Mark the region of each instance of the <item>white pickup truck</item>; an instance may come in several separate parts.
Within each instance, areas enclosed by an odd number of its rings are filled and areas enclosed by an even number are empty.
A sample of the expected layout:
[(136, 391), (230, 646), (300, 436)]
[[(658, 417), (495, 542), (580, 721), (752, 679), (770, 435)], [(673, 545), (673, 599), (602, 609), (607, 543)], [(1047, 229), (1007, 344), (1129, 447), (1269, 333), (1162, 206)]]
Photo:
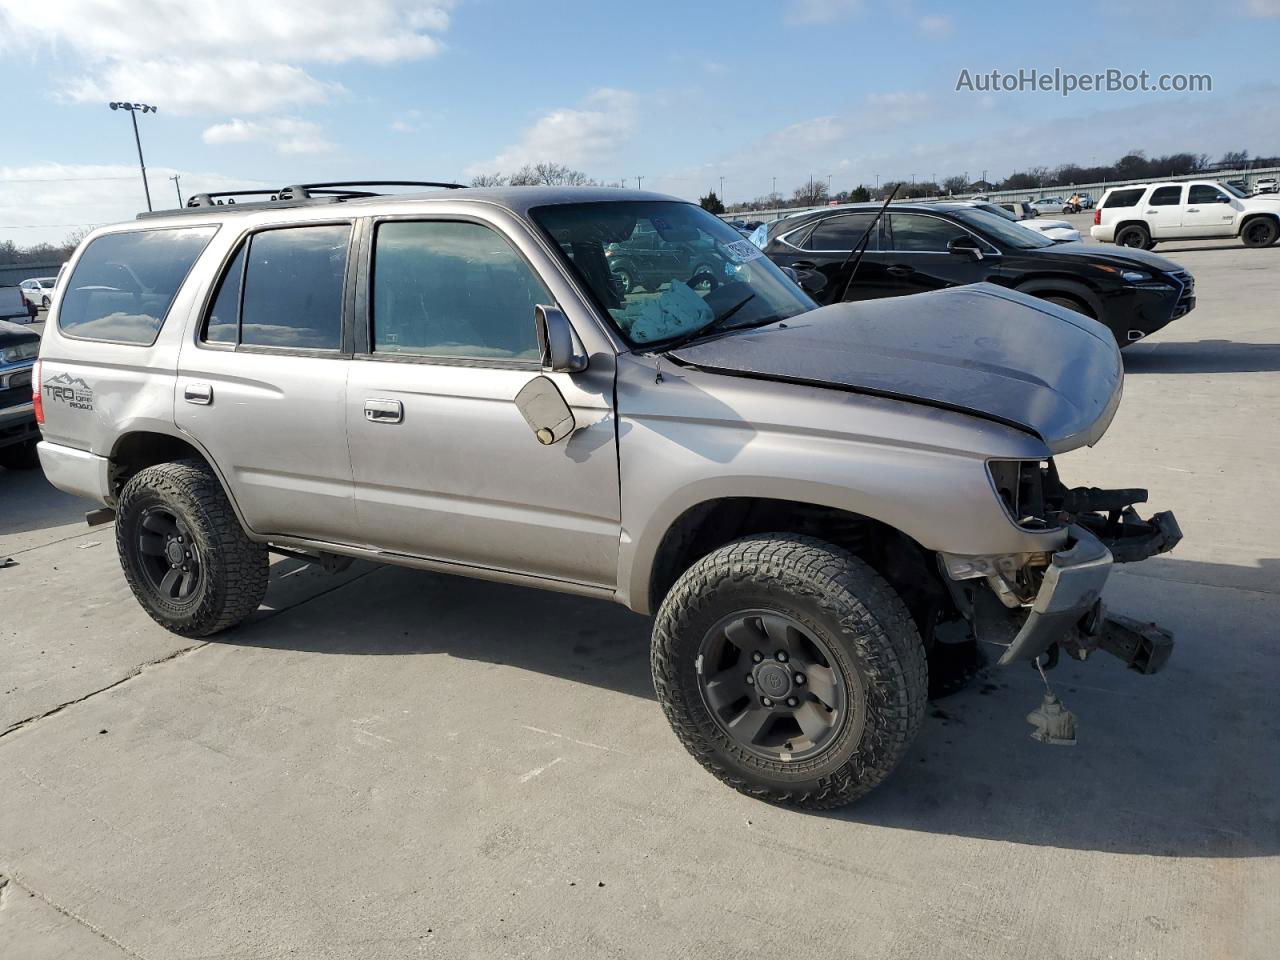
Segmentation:
[(1229, 184), (1207, 181), (1198, 181), (1133, 185), (1108, 189), (1095, 211), (1091, 233), (1094, 239), (1123, 246), (1151, 249), (1160, 241), (1240, 237), (1248, 247), (1267, 247), (1280, 239), (1280, 195), (1247, 196)]

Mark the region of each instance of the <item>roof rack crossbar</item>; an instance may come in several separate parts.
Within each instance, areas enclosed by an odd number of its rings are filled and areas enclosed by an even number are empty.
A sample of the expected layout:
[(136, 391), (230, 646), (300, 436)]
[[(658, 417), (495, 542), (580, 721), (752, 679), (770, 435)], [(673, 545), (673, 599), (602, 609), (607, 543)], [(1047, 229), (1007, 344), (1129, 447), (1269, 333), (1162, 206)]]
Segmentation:
[(195, 208), (237, 203), (234, 198), (246, 196), (268, 197), (269, 201), (300, 201), (314, 198), (335, 201), (351, 198), (358, 198), (380, 196), (381, 192), (350, 188), (397, 186), (460, 189), (465, 185), (450, 182), (434, 181), (393, 180), (389, 181), (342, 181), (294, 184), (280, 189), (249, 189), (198, 193), (191, 196), (185, 205), (189, 208)]

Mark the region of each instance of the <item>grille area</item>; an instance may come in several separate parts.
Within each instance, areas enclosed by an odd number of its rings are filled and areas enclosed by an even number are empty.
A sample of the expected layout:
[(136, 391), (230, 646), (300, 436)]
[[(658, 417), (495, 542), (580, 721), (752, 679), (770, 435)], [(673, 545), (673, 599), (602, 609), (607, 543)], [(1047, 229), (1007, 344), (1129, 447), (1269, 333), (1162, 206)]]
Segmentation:
[(1181, 285), (1181, 292), (1176, 302), (1172, 315), (1174, 320), (1184, 315), (1194, 308), (1196, 302), (1195, 291), (1195, 279), (1188, 271), (1184, 270), (1172, 271), (1168, 274), (1171, 278)]

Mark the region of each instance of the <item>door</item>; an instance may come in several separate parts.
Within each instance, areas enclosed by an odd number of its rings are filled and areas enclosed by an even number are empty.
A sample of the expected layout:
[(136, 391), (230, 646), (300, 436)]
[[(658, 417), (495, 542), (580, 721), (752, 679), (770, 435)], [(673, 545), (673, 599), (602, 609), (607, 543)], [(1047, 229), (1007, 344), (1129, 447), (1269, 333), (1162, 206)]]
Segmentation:
[(1181, 218), (1180, 235), (1187, 237), (1228, 237), (1233, 235), (1237, 211), (1231, 197), (1215, 185), (1206, 183), (1196, 183), (1189, 186), (1186, 205)]
[[(873, 212), (855, 212), (824, 217), (810, 230), (801, 229), (781, 239), (770, 252), (770, 257), (779, 264), (800, 271), (818, 271), (826, 278), (826, 286), (815, 295), (818, 301), (825, 304), (840, 296), (848, 275), (845, 261), (876, 218)], [(845, 299), (850, 301), (872, 299), (891, 295), (879, 249), (880, 224), (877, 224), (868, 240), (866, 249)]]
[(347, 391), (348, 436), (356, 486), (357, 512), (365, 542), (386, 550), (462, 564), (572, 582), (612, 587), (616, 582), (620, 516), (613, 392), (613, 358), (597, 352), (581, 374), (549, 374), (573, 411), (579, 429), (566, 440), (543, 447), (513, 402), (518, 391), (541, 373), (534, 321), (534, 305), (556, 302), (522, 254), (494, 227), (471, 220), (386, 220), (376, 225), (371, 244), (368, 348), (352, 364)]
[(1154, 189), (1143, 208), (1143, 214), (1149, 226), (1149, 231), (1153, 239), (1164, 239), (1180, 236), (1183, 211), (1183, 200), (1185, 189), (1182, 185), (1168, 185)]
[[(908, 213), (891, 213), (888, 218), (886, 238), (887, 249), (883, 255), (885, 271), (891, 285), (891, 295), (905, 295), (987, 280), (996, 272), (999, 260), (990, 244), (978, 238), (961, 226), (949, 220), (928, 214)], [(951, 253), (948, 245), (954, 239), (974, 240), (984, 252), (984, 258), (979, 260), (967, 253)]]
[(228, 264), (195, 339), (182, 343), (175, 399), (175, 422), (208, 451), (223, 473), (251, 529), (258, 533), (342, 542), (358, 540), (352, 478), (346, 440), (346, 379), (350, 361), (342, 349), (342, 322), (351, 227), (349, 223), (273, 228), (250, 235)]

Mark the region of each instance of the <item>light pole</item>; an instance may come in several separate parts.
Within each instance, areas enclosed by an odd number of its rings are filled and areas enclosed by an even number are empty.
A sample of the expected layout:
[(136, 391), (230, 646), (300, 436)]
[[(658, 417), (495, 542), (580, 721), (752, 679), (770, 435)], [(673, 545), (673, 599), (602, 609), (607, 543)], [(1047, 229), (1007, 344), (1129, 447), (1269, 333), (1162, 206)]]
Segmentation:
[(723, 204), (724, 198), (724, 175), (719, 177), (720, 184), (720, 188), (719, 199)]
[(139, 134), (136, 118), (137, 113), (158, 112), (158, 108), (153, 105), (123, 102), (112, 102), (108, 104), (113, 111), (121, 109), (128, 111), (132, 120), (145, 194), (149, 213), (152, 208)]
[(637, 190), (640, 190), (641, 186), (641, 182), (643, 178), (642, 176), (638, 176), (636, 177), (637, 183)]
[(772, 182), (771, 197), (776, 196), (777, 192), (776, 187), (776, 176), (772, 176)]
[(175, 191), (176, 191), (179, 203), (179, 207), (183, 207), (183, 201), (180, 189), (180, 175), (175, 175), (168, 178), (175, 183)]

